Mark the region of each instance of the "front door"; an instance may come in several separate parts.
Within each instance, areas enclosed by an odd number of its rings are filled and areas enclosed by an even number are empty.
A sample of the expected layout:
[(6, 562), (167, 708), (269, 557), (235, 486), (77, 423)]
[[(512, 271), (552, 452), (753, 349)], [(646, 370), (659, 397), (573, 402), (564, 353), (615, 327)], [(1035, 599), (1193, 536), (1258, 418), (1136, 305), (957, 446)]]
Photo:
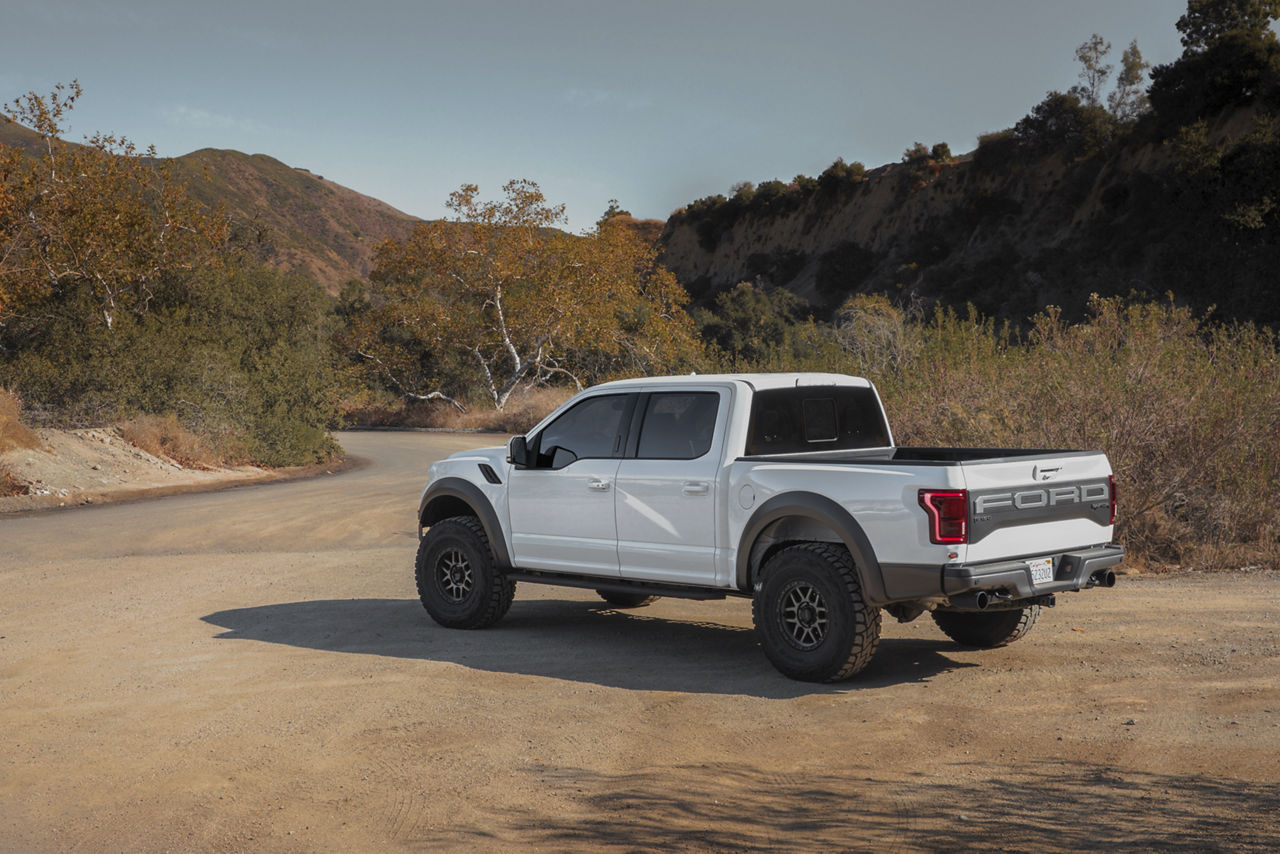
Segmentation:
[(619, 573), (615, 508), (616, 480), (625, 432), (635, 396), (627, 394), (606, 394), (583, 399), (528, 440), (534, 468), (512, 470), (508, 492), (514, 566), (522, 568), (616, 577)]

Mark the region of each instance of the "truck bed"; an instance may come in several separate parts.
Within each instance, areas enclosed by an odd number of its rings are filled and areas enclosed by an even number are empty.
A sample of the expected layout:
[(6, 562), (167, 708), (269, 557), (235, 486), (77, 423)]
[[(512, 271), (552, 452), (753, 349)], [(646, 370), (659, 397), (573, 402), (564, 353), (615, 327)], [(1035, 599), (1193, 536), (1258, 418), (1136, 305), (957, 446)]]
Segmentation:
[(737, 459), (752, 462), (795, 462), (818, 461), (826, 463), (867, 465), (907, 463), (937, 466), (1020, 461), (1038, 458), (1061, 458), (1086, 456), (1103, 453), (1101, 451), (1079, 450), (974, 448), (922, 447), (900, 446), (888, 449), (845, 450), (828, 452), (818, 451), (795, 454), (742, 456)]

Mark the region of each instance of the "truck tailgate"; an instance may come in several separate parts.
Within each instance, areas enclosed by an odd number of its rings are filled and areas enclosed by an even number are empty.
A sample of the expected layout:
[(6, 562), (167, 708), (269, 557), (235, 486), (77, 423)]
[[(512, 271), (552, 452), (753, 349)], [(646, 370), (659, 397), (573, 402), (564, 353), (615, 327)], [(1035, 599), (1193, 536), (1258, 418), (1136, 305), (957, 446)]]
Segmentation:
[(1110, 465), (1103, 453), (1074, 453), (961, 463), (969, 504), (969, 544), (964, 558), (969, 564), (1018, 556), (1034, 557), (1111, 541), (1114, 511)]

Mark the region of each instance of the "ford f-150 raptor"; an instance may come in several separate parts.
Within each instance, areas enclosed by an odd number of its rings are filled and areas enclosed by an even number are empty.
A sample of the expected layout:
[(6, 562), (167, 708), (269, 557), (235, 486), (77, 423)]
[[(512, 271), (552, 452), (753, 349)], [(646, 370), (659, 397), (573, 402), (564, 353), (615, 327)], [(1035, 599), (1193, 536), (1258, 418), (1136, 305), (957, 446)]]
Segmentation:
[(458, 628), (488, 627), (508, 612), (517, 581), (590, 588), (615, 607), (638, 607), (661, 595), (697, 599), (749, 596), (763, 651), (782, 674), (804, 681), (846, 679), (867, 666), (878, 644), (882, 609), (905, 623), (928, 611), (941, 630), (960, 645), (998, 647), (1023, 637), (1058, 593), (1114, 584), (1123, 549), (1112, 543), (1117, 491), (1106, 455), (1095, 451), (895, 447), (879, 396), (868, 380), (833, 374), (742, 374), (636, 379), (607, 383), (583, 391), (508, 446), (462, 452), (432, 464), (418, 510), (417, 586), (423, 605), (437, 624)]

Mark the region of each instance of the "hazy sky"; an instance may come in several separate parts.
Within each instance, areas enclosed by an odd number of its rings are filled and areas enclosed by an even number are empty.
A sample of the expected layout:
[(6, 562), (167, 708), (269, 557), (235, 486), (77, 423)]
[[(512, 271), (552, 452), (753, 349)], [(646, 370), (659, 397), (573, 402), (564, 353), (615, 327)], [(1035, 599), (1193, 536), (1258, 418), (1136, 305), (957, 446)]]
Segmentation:
[(1077, 81), (1074, 49), (1096, 31), (1113, 43), (1113, 62), (1133, 38), (1151, 63), (1169, 62), (1181, 52), (1174, 24), (1186, 0), (829, 0), (638, 0), (631, 2), (476, 0), (469, 2), (246, 0), (0, 0), (0, 101), (78, 78), (85, 92), (72, 117), (71, 140), (96, 131), (114, 132), (171, 157), (210, 146), (271, 155), (428, 219), (444, 215), (447, 195), (463, 183), (476, 183), (489, 198), (511, 177), (533, 178), (553, 202), (565, 202), (572, 230), (590, 228), (612, 197), (639, 217), (665, 218), (678, 206), (742, 182), (818, 174), (839, 156), (872, 167), (899, 160), (911, 143), (946, 141), (956, 154), (974, 149), (978, 134), (1011, 126), (1052, 89), (1064, 90)]

